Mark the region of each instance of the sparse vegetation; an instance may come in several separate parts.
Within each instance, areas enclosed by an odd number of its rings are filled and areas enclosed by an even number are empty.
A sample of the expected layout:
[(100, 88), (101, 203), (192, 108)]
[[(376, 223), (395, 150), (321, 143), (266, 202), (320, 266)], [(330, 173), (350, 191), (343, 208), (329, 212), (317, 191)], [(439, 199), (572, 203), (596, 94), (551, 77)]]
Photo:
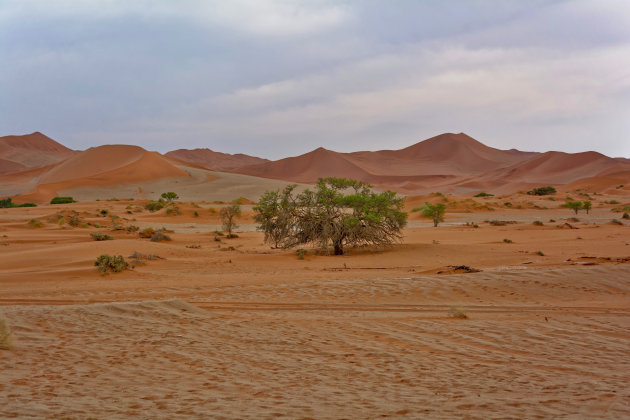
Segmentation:
[(100, 241), (111, 240), (115, 239), (111, 236), (103, 233), (96, 232), (98, 233), (91, 233), (90, 236), (96, 241)]
[(43, 222), (42, 222), (38, 219), (33, 218), (35, 219), (30, 219), (28, 223), (29, 226), (35, 228), (40, 228), (43, 226)]
[(535, 221), (531, 223), (536, 226), (543, 226), (544, 224), (543, 222), (539, 220), (535, 220)]
[(481, 192), (473, 196), (476, 197), (491, 197), (495, 195), (493, 194), (492, 194), (484, 192)]
[(566, 201), (564, 205), (564, 207), (565, 207), (574, 211), (577, 216), (579, 210), (583, 209), (583, 202), (579, 201)]
[(622, 218), (623, 219), (630, 219), (630, 214), (629, 214), (626, 212), (624, 212)]
[(161, 198), (165, 201), (170, 204), (175, 202), (175, 201), (179, 199), (179, 195), (174, 192), (166, 192), (161, 194)]
[[(256, 212), (255, 219), (260, 224), (259, 229), (265, 232), (267, 241), (286, 248), (308, 243), (314, 243), (327, 252), (332, 244), (334, 255), (342, 255), (346, 246), (370, 245), (387, 246), (402, 238), (401, 228), (406, 224), (407, 214), (401, 210), (405, 200), (390, 191), (379, 193), (373, 192), (369, 184), (359, 181), (340, 178), (321, 178), (316, 185), (315, 191), (308, 190), (296, 195), (292, 193), (295, 186), (291, 186), (282, 193), (267, 192), (261, 199), (259, 205), (254, 208)], [(276, 233), (280, 240), (273, 239)]]
[(459, 309), (455, 307), (451, 307), (448, 313), (448, 316), (452, 318), (461, 319), (468, 319), (468, 317), (466, 313)]
[(27, 202), (28, 203), (24, 203), (20, 204), (12, 202), (12, 198), (6, 198), (4, 199), (0, 199), (0, 208), (10, 208), (31, 207), (36, 207), (36, 204)]
[(540, 256), (545, 256), (545, 255), (542, 251), (538, 250), (540, 251), (537, 251), (534, 253)]
[(303, 260), (305, 258), (306, 250), (301, 248), (296, 250), (296, 254), (298, 258), (298, 259)]
[(619, 225), (623, 225), (625, 224), (621, 221), (616, 219), (613, 219), (611, 222), (611, 223)]
[(111, 272), (120, 272), (129, 268), (129, 264), (125, 261), (123, 255), (115, 255), (111, 256), (107, 254), (103, 254), (98, 257), (94, 263), (98, 270), (103, 274), (107, 274)]
[(164, 201), (160, 200), (158, 201), (152, 201), (146, 204), (145, 208), (151, 212), (155, 212), (160, 210), (165, 207), (165, 205)]
[(535, 188), (527, 192), (528, 195), (536, 195), (540, 196), (547, 195), (555, 194), (557, 191), (554, 187), (550, 186), (545, 186), (547, 187), (541, 187)]
[(169, 236), (164, 233), (160, 231), (156, 232), (152, 235), (150, 240), (153, 242), (171, 241), (172, 240)]
[(511, 239), (505, 238), (503, 240), (504, 243), (508, 243), (509, 244), (514, 242)]
[(582, 202), (582, 208), (587, 212), (585, 213), (589, 214), (589, 212), (592, 208), (592, 202), (588, 200)]
[(237, 237), (232, 234), (233, 230), (239, 226), (236, 223), (236, 219), (241, 216), (241, 210), (239, 204), (234, 204), (225, 207), (221, 209), (220, 214), (221, 219), (224, 231), (227, 231), (227, 238)]
[(50, 202), (50, 204), (62, 204), (75, 203), (76, 201), (71, 197), (61, 197), (57, 196), (59, 197), (54, 197)]
[(166, 214), (169, 215), (181, 215), (182, 213), (178, 206), (173, 205), (172, 207), (168, 207), (166, 210)]
[(421, 214), (425, 217), (431, 218), (435, 227), (437, 227), (439, 223), (444, 221), (444, 216), (446, 208), (443, 203), (438, 203), (434, 205), (429, 203), (425, 203), (424, 208)]
[(154, 235), (155, 231), (152, 227), (148, 227), (139, 232), (139, 236), (142, 238), (150, 238)]

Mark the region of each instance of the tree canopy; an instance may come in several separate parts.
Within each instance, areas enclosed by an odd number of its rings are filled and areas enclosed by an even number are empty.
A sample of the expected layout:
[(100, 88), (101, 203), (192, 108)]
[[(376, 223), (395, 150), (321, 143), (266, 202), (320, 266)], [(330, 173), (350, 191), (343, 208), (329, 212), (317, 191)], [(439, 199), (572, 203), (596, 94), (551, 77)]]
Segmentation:
[(427, 202), (423, 208), (422, 215), (432, 219), (435, 227), (437, 227), (439, 223), (444, 221), (444, 217), (446, 206), (442, 203), (438, 203), (434, 205)]
[(276, 247), (288, 248), (302, 244), (312, 243), (327, 251), (332, 246), (335, 255), (342, 255), (347, 246), (371, 245), (382, 246), (390, 245), (402, 238), (401, 230), (406, 224), (408, 214), (402, 211), (404, 199), (389, 191), (378, 193), (374, 192), (369, 184), (359, 181), (333, 177), (319, 179), (313, 191), (308, 189), (298, 194), (294, 193), (295, 185), (288, 186), (282, 191), (271, 191), (264, 194), (255, 208), (255, 219), (259, 224), (258, 229), (265, 233), (265, 241), (271, 243)]

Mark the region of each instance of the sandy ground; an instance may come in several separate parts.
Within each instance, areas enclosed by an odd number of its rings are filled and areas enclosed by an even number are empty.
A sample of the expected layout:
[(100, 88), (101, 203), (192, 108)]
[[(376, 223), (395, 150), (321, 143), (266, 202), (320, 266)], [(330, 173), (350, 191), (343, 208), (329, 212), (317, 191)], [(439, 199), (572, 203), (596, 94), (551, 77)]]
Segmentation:
[[(12, 350), (0, 350), (0, 418), (607, 418), (630, 418), (630, 259), (630, 222), (620, 225), (609, 222), (620, 215), (601, 207), (573, 222), (569, 210), (518, 210), (449, 214), (443, 227), (434, 228), (414, 214), (403, 244), (384, 250), (359, 249), (339, 258), (317, 255), (311, 249), (303, 261), (292, 251), (270, 249), (254, 229), (247, 210), (239, 238), (214, 240), (219, 204), (182, 205), (182, 217), (136, 211), (134, 201), (101, 201), (0, 211), (0, 310), (12, 330)], [(123, 273), (101, 276), (93, 266), (94, 258), (103, 253), (131, 255), (134, 251), (161, 256)], [(172, 242), (153, 243), (132, 233), (111, 230), (112, 219), (95, 215), (105, 207), (123, 225), (171, 227)], [(75, 210), (85, 228), (57, 224), (56, 213), (68, 215)], [(113, 235), (114, 241), (94, 242), (88, 234), (97, 231)], [(460, 264), (482, 271), (455, 275)], [(515, 221), (502, 226), (492, 226), (483, 220)], [(28, 227), (32, 217), (44, 221), (41, 228)], [(453, 316), (457, 310), (467, 315), (465, 320)], [(463, 225), (467, 220), (479, 224), (477, 228)], [(543, 226), (533, 226), (532, 220), (544, 220)]]

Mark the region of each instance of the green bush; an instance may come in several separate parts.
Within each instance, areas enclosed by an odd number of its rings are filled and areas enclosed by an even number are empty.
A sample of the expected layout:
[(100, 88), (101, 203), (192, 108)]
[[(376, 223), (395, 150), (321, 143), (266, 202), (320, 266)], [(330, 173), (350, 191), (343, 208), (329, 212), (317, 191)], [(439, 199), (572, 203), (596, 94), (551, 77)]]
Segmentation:
[(537, 220), (532, 223), (532, 224), (536, 226), (542, 226), (544, 225), (542, 221), (538, 220)]
[(43, 226), (43, 223), (38, 219), (30, 219), (28, 223), (30, 227), (39, 228)]
[(0, 199), (0, 208), (9, 208), (30, 207), (36, 207), (36, 204), (32, 203), (24, 203), (20, 204), (12, 202), (12, 198), (8, 198), (4, 199)]
[(102, 254), (95, 260), (94, 264), (97, 268), (102, 274), (106, 274), (112, 272), (120, 272), (129, 268), (129, 264), (125, 261), (123, 255), (115, 255), (111, 256), (107, 254)]
[(165, 204), (163, 201), (151, 201), (145, 205), (145, 208), (151, 212), (155, 212), (164, 208)]
[(100, 241), (111, 240), (115, 239), (111, 236), (103, 233), (97, 233), (91, 233), (90, 236), (96, 241)]
[(60, 204), (75, 203), (76, 201), (71, 197), (54, 197), (50, 202), (50, 204)]
[(301, 248), (299, 249), (297, 249), (296, 252), (298, 259), (303, 260), (305, 258), (306, 250)]
[(555, 188), (551, 186), (547, 186), (545, 187), (541, 187), (535, 188), (527, 192), (528, 195), (538, 195), (538, 196), (555, 194), (557, 192)]
[(181, 215), (182, 213), (178, 206), (173, 206), (166, 209), (166, 214), (169, 215)]
[(495, 195), (493, 194), (492, 194), (484, 192), (481, 192), (473, 196), (476, 197), (490, 197)]
[(622, 218), (625, 219), (630, 219), (630, 215), (626, 212), (624, 212)]
[(511, 239), (505, 238), (503, 240), (504, 243), (513, 243), (513, 241)]
[(153, 228), (152, 227), (148, 227), (139, 232), (139, 236), (142, 238), (151, 238), (154, 234), (155, 232)]

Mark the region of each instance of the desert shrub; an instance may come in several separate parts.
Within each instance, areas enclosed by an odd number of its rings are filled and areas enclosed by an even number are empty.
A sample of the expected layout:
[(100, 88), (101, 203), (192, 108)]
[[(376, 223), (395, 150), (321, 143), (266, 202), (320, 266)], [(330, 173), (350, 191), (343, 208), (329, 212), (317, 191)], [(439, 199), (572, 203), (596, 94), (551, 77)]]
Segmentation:
[(570, 209), (574, 211), (577, 216), (578, 212), (578, 211), (584, 208), (584, 203), (580, 201), (566, 201), (564, 205), (564, 207)]
[(0, 317), (0, 350), (7, 350), (11, 349), (11, 332), (6, 321), (3, 317)]
[(73, 227), (76, 227), (80, 225), (81, 221), (79, 217), (75, 215), (76, 216), (73, 216), (69, 219), (68, 224)]
[(495, 195), (493, 194), (492, 194), (484, 192), (481, 192), (473, 196), (476, 197), (490, 197)]
[(508, 223), (506, 221), (500, 220), (492, 220), (488, 221), (488, 223), (493, 226), (504, 226)]
[(123, 255), (114, 255), (102, 254), (96, 260), (94, 264), (97, 268), (102, 274), (106, 274), (112, 272), (120, 272), (129, 268), (129, 264), (125, 261)]
[(542, 251), (538, 250), (540, 251), (537, 251), (534, 253), (540, 256), (545, 256), (545, 255)]
[(151, 212), (155, 212), (165, 207), (165, 203), (162, 201), (151, 201), (145, 205), (145, 208)]
[(616, 200), (612, 199), (614, 200), (605, 201), (606, 204), (611, 204), (613, 205), (620, 204), (620, 202)]
[(198, 211), (195, 210), (193, 214), (194, 217), (199, 217), (199, 215)]
[(461, 319), (468, 319), (468, 316), (461, 310), (455, 307), (451, 307), (448, 313), (448, 316), (452, 318)]
[(616, 219), (614, 219), (611, 222), (614, 224), (621, 225), (625, 224), (623, 222)]
[(161, 194), (161, 198), (168, 202), (168, 203), (172, 203), (176, 200), (179, 199), (179, 195), (174, 192), (166, 192)]
[(158, 231), (153, 234), (150, 240), (153, 242), (171, 241), (171, 237), (162, 232)]
[(626, 212), (624, 212), (622, 218), (625, 219), (630, 219), (630, 215)]
[(90, 236), (96, 241), (100, 241), (111, 240), (115, 239), (111, 236), (103, 233), (96, 232), (98, 233), (91, 233)]
[(181, 215), (182, 213), (178, 206), (174, 206), (172, 207), (168, 207), (166, 210), (166, 214), (169, 215)]
[(424, 206), (418, 206), (420, 207), (415, 207), (411, 209), (411, 212), (418, 212), (423, 210), (424, 208)]
[(220, 216), (222, 221), (223, 229), (227, 231), (228, 235), (227, 236), (228, 238), (232, 238), (232, 230), (238, 227), (236, 223), (236, 219), (241, 216), (241, 210), (239, 204), (232, 204), (234, 205), (227, 206), (221, 209)]
[(504, 202), (504, 206), (507, 207), (512, 207), (512, 203), (510, 202)]
[(154, 234), (155, 232), (153, 228), (152, 227), (148, 227), (139, 232), (139, 236), (142, 238), (151, 238)]
[(101, 209), (99, 213), (103, 216), (104, 216), (104, 217), (108, 215), (109, 211), (106, 209)]
[(221, 238), (219, 236), (215, 236), (214, 239), (214, 241), (219, 242), (221, 242)]
[(303, 260), (305, 258), (306, 250), (301, 248), (296, 250), (296, 254), (298, 258), (298, 259)]
[(37, 228), (39, 228), (43, 226), (43, 223), (38, 219), (30, 219), (28, 223), (30, 227)]
[(503, 240), (504, 243), (513, 243), (513, 241), (511, 239), (505, 238)]
[(0, 199), (0, 208), (10, 208), (31, 207), (36, 207), (37, 205), (33, 203), (29, 203), (29, 202), (20, 204), (12, 202), (12, 198), (7, 198), (5, 199)]
[(545, 224), (541, 221), (539, 220), (537, 220), (531, 223), (534, 225), (537, 226), (542, 226)]
[(128, 232), (137, 232), (139, 229), (139, 227), (134, 225), (129, 225), (124, 229)]
[(149, 254), (145, 254), (134, 251), (134, 253), (127, 258), (139, 260), (150, 260), (163, 259), (165, 258), (158, 256), (160, 255)]
[(422, 215), (425, 217), (431, 218), (434, 224), (434, 227), (437, 227), (439, 223), (444, 221), (444, 216), (446, 208), (443, 203), (438, 203), (434, 205), (429, 203), (425, 203), (423, 211), (422, 210)]
[(218, 211), (214, 208), (212, 207), (208, 209), (209, 213), (212, 214), (216, 214), (217, 212)]
[(547, 186), (545, 187), (541, 187), (535, 188), (527, 192), (528, 195), (540, 195), (538, 196), (555, 194), (557, 192), (555, 188), (551, 186)]
[(76, 201), (71, 197), (61, 197), (57, 196), (59, 197), (54, 197), (50, 202), (50, 204), (60, 204), (75, 203)]
[(582, 208), (587, 211), (586, 212), (588, 215), (589, 213), (592, 208), (592, 202), (588, 200), (582, 202)]
[(218, 236), (222, 236), (224, 235), (223, 232), (217, 230), (216, 229), (213, 233)]

